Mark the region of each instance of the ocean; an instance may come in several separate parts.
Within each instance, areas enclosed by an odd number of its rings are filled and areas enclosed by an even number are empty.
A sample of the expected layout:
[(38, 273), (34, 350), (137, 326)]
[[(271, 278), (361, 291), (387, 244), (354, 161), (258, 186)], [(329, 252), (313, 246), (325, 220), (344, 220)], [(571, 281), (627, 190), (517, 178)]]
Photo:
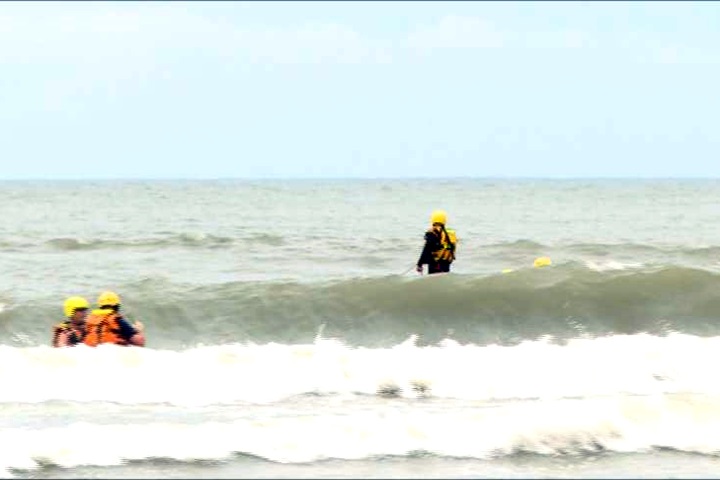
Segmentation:
[[(0, 478), (720, 478), (720, 180), (561, 179), (371, 179), (353, 180), (2, 181), (0, 194)], [(92, 302), (106, 289), (120, 293), (127, 318), (145, 323), (147, 347), (50, 348), (51, 327), (62, 320), (62, 303), (67, 296), (82, 295)], [(414, 271), (432, 209), (444, 209), (461, 242), (451, 274), (427, 276)], [(533, 269), (534, 258), (550, 256), (553, 265)]]

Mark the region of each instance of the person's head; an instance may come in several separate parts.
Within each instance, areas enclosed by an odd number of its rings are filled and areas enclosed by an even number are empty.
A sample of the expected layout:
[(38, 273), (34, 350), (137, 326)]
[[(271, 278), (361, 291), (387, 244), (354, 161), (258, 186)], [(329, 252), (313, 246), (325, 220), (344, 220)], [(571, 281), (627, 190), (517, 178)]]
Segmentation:
[(431, 224), (434, 229), (442, 229), (446, 225), (447, 219), (447, 215), (445, 211), (441, 210), (436, 210), (431, 213)]
[(121, 300), (118, 294), (114, 292), (110, 291), (104, 291), (98, 298), (97, 303), (100, 309), (110, 309), (116, 311), (120, 309), (121, 304)]
[(78, 324), (84, 323), (86, 317), (90, 306), (86, 299), (77, 296), (75, 297), (70, 297), (64, 301), (64, 312), (66, 317), (72, 322)]

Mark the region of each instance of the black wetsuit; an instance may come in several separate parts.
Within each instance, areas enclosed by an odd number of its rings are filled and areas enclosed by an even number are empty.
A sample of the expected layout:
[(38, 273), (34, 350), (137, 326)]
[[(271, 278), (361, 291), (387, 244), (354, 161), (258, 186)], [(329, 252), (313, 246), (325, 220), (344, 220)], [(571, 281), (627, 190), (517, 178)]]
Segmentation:
[(115, 332), (118, 335), (125, 341), (129, 342), (130, 338), (139, 332), (123, 317), (119, 316), (117, 319), (117, 325), (119, 326), (119, 330)]
[(417, 267), (421, 267), (424, 263), (428, 265), (428, 274), (449, 272), (451, 262), (446, 260), (440, 260), (436, 261), (434, 258), (433, 253), (443, 248), (441, 240), (441, 234), (432, 229), (425, 232), (425, 244), (417, 263)]

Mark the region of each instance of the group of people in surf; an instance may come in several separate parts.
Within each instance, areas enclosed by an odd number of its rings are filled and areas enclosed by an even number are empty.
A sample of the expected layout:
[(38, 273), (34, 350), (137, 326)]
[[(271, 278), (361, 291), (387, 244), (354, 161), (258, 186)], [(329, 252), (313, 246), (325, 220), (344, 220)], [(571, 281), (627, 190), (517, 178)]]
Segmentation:
[[(97, 301), (98, 308), (92, 311), (88, 302), (85, 298), (77, 296), (67, 298), (64, 303), (65, 320), (53, 327), (52, 347), (63, 347), (84, 344), (92, 347), (105, 343), (130, 346), (145, 346), (144, 328), (141, 322), (130, 323), (121, 312), (121, 301), (119, 295), (111, 291), (102, 292)], [(431, 227), (424, 233), (425, 244), (416, 265), (416, 272), (423, 274), (423, 265), (427, 265), (427, 274), (446, 273), (450, 271), (450, 266), (454, 260), (458, 240), (454, 230), (446, 227), (447, 215), (445, 211), (436, 210), (431, 213)]]
[(145, 346), (144, 327), (138, 320), (132, 324), (121, 314), (121, 300), (118, 294), (111, 291), (107, 291), (100, 294), (97, 301), (97, 309), (90, 311), (90, 305), (85, 298), (77, 296), (67, 298), (64, 303), (65, 320), (53, 327), (52, 347), (58, 347), (73, 346), (83, 344), (93, 347), (102, 344)]

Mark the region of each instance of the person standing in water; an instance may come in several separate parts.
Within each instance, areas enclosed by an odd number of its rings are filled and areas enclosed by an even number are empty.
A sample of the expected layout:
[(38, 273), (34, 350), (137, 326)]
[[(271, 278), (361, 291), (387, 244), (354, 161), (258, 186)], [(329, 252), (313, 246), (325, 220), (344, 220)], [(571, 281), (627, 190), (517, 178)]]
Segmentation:
[(145, 346), (145, 338), (143, 332), (143, 325), (139, 322), (135, 322), (133, 326), (124, 318), (120, 311), (121, 307), (121, 301), (119, 295), (108, 290), (100, 295), (97, 302), (100, 309), (93, 310), (86, 320), (86, 334), (83, 342), (90, 347), (105, 343), (124, 345)]
[(447, 215), (445, 211), (441, 210), (434, 210), (431, 215), (431, 227), (425, 234), (425, 243), (421, 254), (417, 262), (416, 271), (423, 274), (423, 265), (428, 264), (428, 274), (445, 273), (450, 271), (450, 266), (455, 258), (455, 254), (458, 241), (455, 231), (446, 227), (447, 219)]
[(85, 298), (76, 296), (66, 299), (63, 306), (66, 320), (53, 328), (52, 346), (57, 347), (74, 346), (84, 341), (85, 333), (85, 323), (89, 308), (89, 303)]

